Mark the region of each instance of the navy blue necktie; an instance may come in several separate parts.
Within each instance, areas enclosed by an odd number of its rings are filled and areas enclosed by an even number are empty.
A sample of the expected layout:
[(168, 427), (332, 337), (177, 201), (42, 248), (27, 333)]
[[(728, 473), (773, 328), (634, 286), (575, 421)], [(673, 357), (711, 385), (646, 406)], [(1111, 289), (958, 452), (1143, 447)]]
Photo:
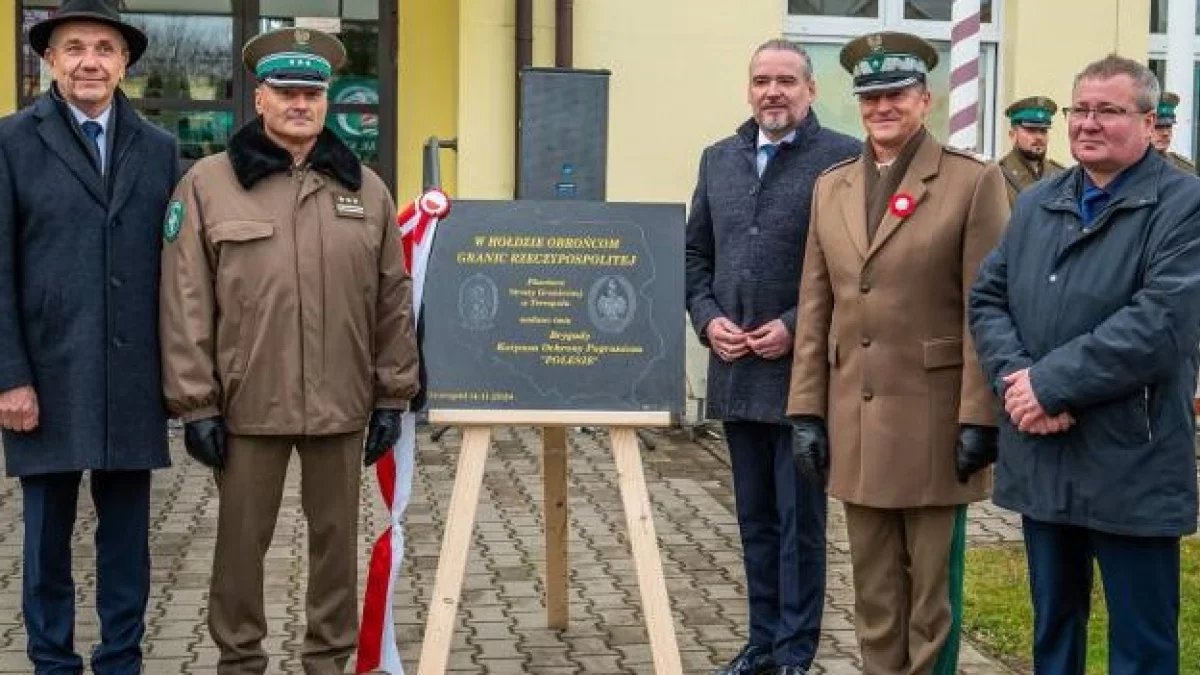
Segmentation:
[(103, 128), (100, 123), (92, 120), (82, 122), (81, 127), (85, 135), (91, 140), (96, 153), (96, 158), (100, 172), (104, 174), (103, 152), (100, 143), (100, 137), (103, 133)]
[(779, 146), (776, 144), (768, 143), (759, 147), (758, 151), (762, 154), (764, 158), (760, 165), (758, 172), (760, 178), (765, 172), (766, 168), (778, 150)]

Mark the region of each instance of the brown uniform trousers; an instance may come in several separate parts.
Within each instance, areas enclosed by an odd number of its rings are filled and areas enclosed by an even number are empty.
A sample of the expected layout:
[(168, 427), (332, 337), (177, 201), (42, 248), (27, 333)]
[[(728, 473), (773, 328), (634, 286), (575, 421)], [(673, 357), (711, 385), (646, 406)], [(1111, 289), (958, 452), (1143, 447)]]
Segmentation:
[(218, 530), (208, 609), (210, 633), (222, 651), (217, 675), (264, 674), (269, 661), (262, 644), (268, 632), (264, 604), (264, 560), (272, 539), (283, 493), (288, 464), (294, 447), (301, 462), (301, 504), (308, 526), (308, 590), (306, 600), (307, 629), (300, 658), (306, 675), (340, 675), (355, 649), (358, 625), (356, 556), (345, 552), (358, 550), (357, 530), (363, 433), (302, 437), (229, 435), (228, 462), (217, 475), (219, 498)]
[(908, 214), (887, 206), (874, 237), (869, 236), (865, 159), (848, 162), (823, 174), (816, 185), (802, 278), (788, 415), (818, 415), (828, 422), (831, 459), (828, 493), (845, 503), (855, 583), (857, 632), (867, 675), (921, 675), (953, 671), (957, 656), (951, 591), (961, 570), (962, 512), (966, 504), (986, 497), (991, 475), (986, 470), (960, 485), (953, 470), (960, 424), (995, 426), (997, 407), (975, 355), (965, 319), (965, 301), (981, 261), (998, 242), (1009, 213), (1001, 169), (944, 146), (927, 134), (920, 142), (895, 192), (880, 197), (889, 201), (902, 194), (916, 204)]

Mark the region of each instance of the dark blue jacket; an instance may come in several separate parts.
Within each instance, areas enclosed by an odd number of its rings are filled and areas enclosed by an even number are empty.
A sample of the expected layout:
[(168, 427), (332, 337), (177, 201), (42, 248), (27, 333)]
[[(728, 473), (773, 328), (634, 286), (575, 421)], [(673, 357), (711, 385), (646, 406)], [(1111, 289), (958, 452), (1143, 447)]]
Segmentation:
[(1000, 457), (995, 472), (994, 502), (1041, 521), (1071, 524), (1117, 534), (1147, 536), (1178, 536), (1196, 531), (1197, 491), (1193, 406), (1200, 335), (1200, 179), (1171, 168), (1159, 153), (1151, 151), (1129, 171), (1109, 205), (1086, 229), (1076, 202), (1084, 184), (1079, 166), (1027, 189), (1018, 198), (1005, 239), (985, 262), (970, 297), (970, 323), (980, 360), (998, 395), (1004, 375), (1028, 367), (1035, 394), (1049, 415), (1069, 411), (1078, 423), (1066, 433), (1049, 436), (1022, 435), (1002, 413)]
[(114, 102), (107, 176), (101, 176), (93, 161), (87, 143), (62, 100), (52, 92), (0, 122), (0, 391), (32, 383), (38, 396), (41, 424), (31, 433), (3, 433), (7, 475), (16, 476), (94, 469), (111, 470), (150, 469), (169, 465), (158, 340), (158, 290), (162, 221), (178, 170), (176, 143), (172, 137), (139, 117), (120, 92)]
[[(800, 276), (808, 230), (813, 188), (817, 177), (832, 165), (861, 154), (861, 142), (821, 126), (812, 110), (798, 128), (794, 142), (782, 145), (760, 180), (756, 165), (758, 126), (752, 119), (741, 126), (735, 134), (704, 150), (697, 183), (688, 216), (686, 239), (686, 305), (701, 343), (708, 344), (704, 329), (712, 319), (723, 316), (748, 330), (780, 318), (794, 335)], [(790, 354), (776, 360), (763, 360), (752, 353), (730, 364), (710, 354), (708, 369), (707, 416), (712, 419), (784, 422), (792, 359)]]

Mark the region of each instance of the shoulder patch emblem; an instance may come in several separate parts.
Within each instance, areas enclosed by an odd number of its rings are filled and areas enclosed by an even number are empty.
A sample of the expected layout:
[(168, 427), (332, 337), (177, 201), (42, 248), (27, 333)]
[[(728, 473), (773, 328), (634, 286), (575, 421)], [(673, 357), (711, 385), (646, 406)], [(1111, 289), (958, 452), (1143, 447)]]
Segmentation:
[(181, 231), (185, 210), (184, 204), (178, 200), (172, 200), (169, 205), (166, 213), (163, 225), (163, 237), (166, 242), (170, 243), (175, 241), (178, 237)]

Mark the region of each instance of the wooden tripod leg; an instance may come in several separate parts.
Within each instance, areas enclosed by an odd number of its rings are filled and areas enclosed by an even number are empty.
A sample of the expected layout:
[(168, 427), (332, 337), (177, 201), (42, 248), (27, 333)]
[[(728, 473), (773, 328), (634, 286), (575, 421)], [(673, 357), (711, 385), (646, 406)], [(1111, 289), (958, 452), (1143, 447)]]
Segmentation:
[(665, 584), (647, 488), (645, 483), (638, 441), (634, 427), (612, 427), (610, 433), (619, 485), (627, 521), (628, 533), (637, 574), (643, 610), (645, 616), (655, 670), (658, 675), (681, 675), (682, 668), (667, 591)]
[(546, 553), (546, 592), (547, 624), (550, 628), (565, 629), (569, 627), (569, 605), (568, 598), (569, 576), (569, 525), (567, 474), (567, 440), (565, 427), (543, 427), (543, 463), (544, 509)]
[(441, 675), (446, 669), (471, 540), (492, 430), (487, 426), (470, 426), (465, 428), (451, 501), (446, 516), (446, 526), (434, 587), (432, 592), (418, 671), (418, 675)]

